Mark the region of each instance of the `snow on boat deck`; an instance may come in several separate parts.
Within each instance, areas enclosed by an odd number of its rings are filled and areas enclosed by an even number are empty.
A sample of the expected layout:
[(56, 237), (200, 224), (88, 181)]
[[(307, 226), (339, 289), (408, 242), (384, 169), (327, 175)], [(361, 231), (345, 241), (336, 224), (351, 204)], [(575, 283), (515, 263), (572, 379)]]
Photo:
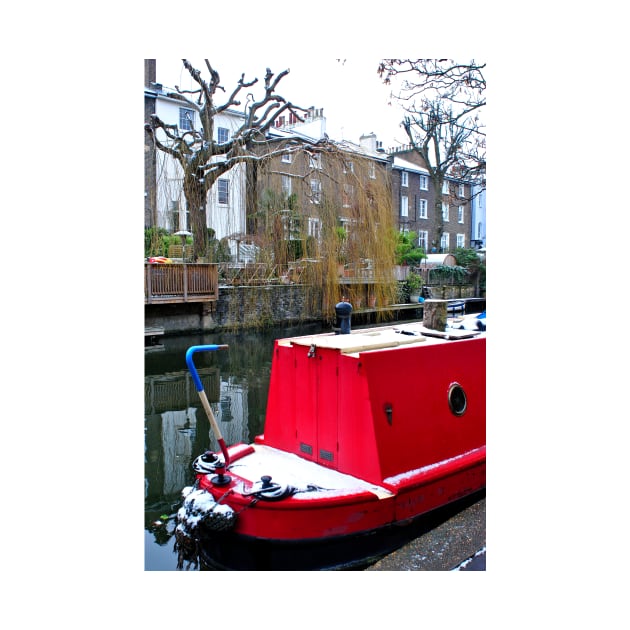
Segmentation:
[[(230, 471), (242, 478), (253, 483), (259, 482), (263, 475), (270, 475), (274, 483), (288, 484), (301, 491), (293, 497), (297, 499), (306, 499), (325, 496), (340, 496), (356, 494), (368, 491), (373, 493), (381, 499), (393, 496), (391, 492), (383, 488), (346, 474), (333, 470), (303, 459), (294, 454), (285, 452), (268, 446), (256, 444), (254, 452), (234, 462), (230, 467)], [(308, 486), (317, 486), (316, 490), (308, 490)]]

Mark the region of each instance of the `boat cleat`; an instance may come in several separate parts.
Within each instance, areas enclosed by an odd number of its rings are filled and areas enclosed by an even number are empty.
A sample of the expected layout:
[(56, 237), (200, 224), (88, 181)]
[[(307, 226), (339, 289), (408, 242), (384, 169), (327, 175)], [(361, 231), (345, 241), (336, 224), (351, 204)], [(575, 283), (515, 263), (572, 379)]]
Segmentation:
[(289, 485), (276, 483), (271, 481), (271, 476), (267, 475), (263, 475), (260, 480), (254, 483), (249, 491), (242, 491), (243, 496), (255, 496), (261, 499), (271, 501), (283, 499), (295, 493), (295, 488)]
[(217, 468), (224, 467), (223, 461), (212, 451), (207, 451), (196, 458), (192, 463), (192, 467), (196, 472), (204, 474), (215, 473)]

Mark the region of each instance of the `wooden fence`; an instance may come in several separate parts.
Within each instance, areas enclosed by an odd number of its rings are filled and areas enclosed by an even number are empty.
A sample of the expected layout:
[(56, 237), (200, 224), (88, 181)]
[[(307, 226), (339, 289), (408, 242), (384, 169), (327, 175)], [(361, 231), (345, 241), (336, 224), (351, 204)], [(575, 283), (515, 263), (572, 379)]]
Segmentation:
[(193, 264), (161, 264), (145, 263), (144, 283), (145, 287), (145, 304), (167, 303), (196, 302), (209, 302), (218, 300), (218, 272), (216, 264), (197, 263)]

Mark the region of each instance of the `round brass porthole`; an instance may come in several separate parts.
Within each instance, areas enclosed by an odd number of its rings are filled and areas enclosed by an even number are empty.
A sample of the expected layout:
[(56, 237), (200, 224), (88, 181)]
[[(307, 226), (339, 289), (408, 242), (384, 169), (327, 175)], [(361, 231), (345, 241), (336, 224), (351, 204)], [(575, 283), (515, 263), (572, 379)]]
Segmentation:
[(452, 383), (449, 388), (448, 395), (448, 400), (449, 406), (453, 414), (457, 416), (461, 416), (465, 413), (467, 406), (467, 400), (466, 395), (461, 385), (457, 383)]

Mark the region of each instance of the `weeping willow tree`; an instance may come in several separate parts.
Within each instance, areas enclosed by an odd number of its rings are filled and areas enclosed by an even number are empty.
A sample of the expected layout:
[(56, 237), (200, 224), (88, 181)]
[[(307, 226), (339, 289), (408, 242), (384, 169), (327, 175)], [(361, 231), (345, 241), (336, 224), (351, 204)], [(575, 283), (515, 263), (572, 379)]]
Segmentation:
[[(325, 138), (310, 144), (284, 144), (285, 152), (275, 158), (259, 164), (257, 171), (257, 203), (249, 214), (248, 232), (254, 235), (258, 248), (258, 261), (286, 271), (284, 282), (296, 282), (302, 286), (305, 312), (321, 311), (322, 319), (331, 323), (334, 319), (334, 306), (345, 294), (356, 309), (374, 305), (384, 306), (397, 302), (397, 283), (393, 273), (397, 240), (393, 218), (391, 189), (386, 160), (370, 158), (355, 145), (336, 143)], [(377, 311), (377, 319), (387, 318), (387, 311)]]

